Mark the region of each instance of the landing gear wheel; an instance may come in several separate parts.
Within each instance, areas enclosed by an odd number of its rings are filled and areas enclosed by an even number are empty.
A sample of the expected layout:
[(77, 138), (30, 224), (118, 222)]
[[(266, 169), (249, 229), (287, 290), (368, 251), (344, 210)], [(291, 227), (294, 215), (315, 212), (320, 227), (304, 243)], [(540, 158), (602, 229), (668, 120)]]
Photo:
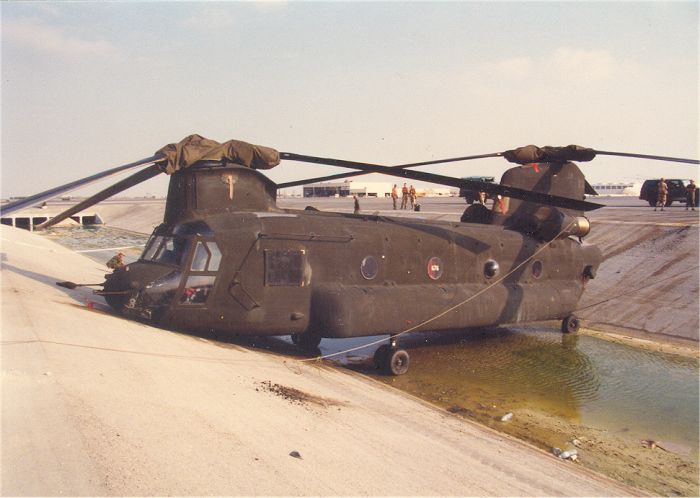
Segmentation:
[(106, 293), (103, 297), (108, 304), (118, 313), (122, 313), (125, 306), (129, 300), (129, 295), (119, 293), (129, 290), (128, 282), (123, 278), (121, 274), (116, 271), (107, 277), (103, 289)]
[(388, 362), (386, 366), (386, 373), (397, 376), (404, 374), (408, 371), (410, 363), (410, 358), (408, 353), (402, 349), (392, 349), (389, 355)]
[(382, 345), (375, 351), (374, 356), (374, 363), (377, 369), (384, 370), (387, 360), (389, 354), (392, 348), (388, 345)]
[(318, 334), (310, 333), (306, 333), (304, 334), (292, 334), (291, 336), (292, 342), (296, 345), (301, 349), (307, 351), (315, 351), (318, 347), (320, 343), (322, 338)]
[(401, 375), (407, 373), (410, 363), (410, 359), (409, 355), (405, 350), (392, 347), (388, 345), (381, 345), (376, 351), (374, 355), (374, 362), (377, 368), (387, 375)]
[(561, 329), (562, 333), (575, 333), (579, 330), (580, 324), (579, 319), (573, 315), (570, 315), (562, 320)]

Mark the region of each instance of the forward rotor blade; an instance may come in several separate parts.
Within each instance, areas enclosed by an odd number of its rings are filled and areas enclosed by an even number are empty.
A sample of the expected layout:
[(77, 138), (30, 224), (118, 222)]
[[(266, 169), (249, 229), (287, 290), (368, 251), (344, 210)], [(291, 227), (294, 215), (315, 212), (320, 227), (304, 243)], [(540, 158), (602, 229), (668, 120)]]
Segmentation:
[(463, 179), (405, 169), (401, 167), (391, 167), (341, 160), (302, 155), (291, 153), (282, 153), (281, 158), (283, 159), (357, 169), (366, 173), (371, 172), (381, 173), (389, 175), (451, 186), (484, 192), (494, 195), (502, 195), (508, 197), (565, 208), (588, 211), (604, 207), (603, 205), (562, 197), (491, 183)]
[(162, 172), (159, 166), (154, 164), (116, 183), (79, 203), (47, 221), (35, 227), (35, 230), (40, 230), (48, 228), (85, 209), (114, 195), (140, 183), (156, 176)]
[[(398, 169), (451, 162), (455, 162), (494, 157), (502, 157), (504, 153), (499, 152), (495, 153), (483, 154), (435, 160), (391, 166), (391, 168), (398, 168)], [(323, 181), (328, 181), (338, 179), (348, 178), (366, 174), (366, 171), (355, 171), (353, 172), (343, 173), (290, 182), (283, 183), (276, 186), (279, 188), (285, 188)], [(294, 160), (291, 156), (297, 155), (295, 153), (280, 153), (280, 158)]]
[(150, 157), (131, 163), (120, 166), (74, 181), (10, 203), (0, 206), (0, 214), (6, 215), (52, 198), (58, 195), (71, 191), (99, 180), (129, 169), (145, 164), (159, 161), (163, 159), (161, 155), (155, 155)]
[(355, 171), (348, 173), (342, 173), (312, 178), (277, 184), (277, 189), (292, 187), (314, 183), (358, 176), (367, 174), (367, 171)]
[(670, 157), (665, 156), (649, 155), (633, 153), (602, 151), (595, 150), (594, 152), (599, 155), (604, 155), (617, 156), (637, 158), (656, 160), (685, 163), (690, 164), (700, 164), (700, 160), (694, 159), (690, 159)]

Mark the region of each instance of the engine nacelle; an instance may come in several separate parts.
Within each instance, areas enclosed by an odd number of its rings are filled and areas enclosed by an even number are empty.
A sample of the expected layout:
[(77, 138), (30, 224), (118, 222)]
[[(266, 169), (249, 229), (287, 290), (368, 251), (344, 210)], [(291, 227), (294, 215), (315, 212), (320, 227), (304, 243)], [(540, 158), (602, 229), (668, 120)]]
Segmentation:
[(534, 232), (541, 238), (545, 240), (552, 240), (556, 238), (565, 238), (571, 236), (582, 238), (590, 232), (590, 222), (585, 216), (573, 216), (563, 213), (555, 208), (549, 208), (553, 212), (539, 223), (537, 228)]

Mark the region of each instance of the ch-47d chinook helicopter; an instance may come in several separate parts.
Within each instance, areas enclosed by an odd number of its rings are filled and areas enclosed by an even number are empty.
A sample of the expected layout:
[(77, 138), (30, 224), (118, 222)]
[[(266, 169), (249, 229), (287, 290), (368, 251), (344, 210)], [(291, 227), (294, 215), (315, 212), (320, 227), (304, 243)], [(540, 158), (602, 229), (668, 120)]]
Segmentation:
[[(377, 350), (374, 362), (387, 373), (397, 375), (407, 372), (410, 355), (396, 344), (397, 335), (409, 330), (447, 330), (556, 319), (561, 319), (563, 332), (577, 331), (579, 321), (572, 315), (589, 279), (594, 278), (603, 256), (598, 248), (581, 242), (591, 227), (583, 213), (603, 206), (585, 201), (585, 194), (595, 194), (574, 161), (591, 161), (598, 153), (697, 163), (693, 160), (601, 151), (575, 146), (542, 148), (530, 146), (503, 152), (424, 162), (391, 167), (282, 152), (233, 140), (222, 144), (194, 135), (160, 149), (154, 156), (64, 185), (2, 207), (5, 214), (124, 170), (153, 163), (43, 224), (48, 227), (83, 209), (163, 172), (171, 175), (163, 223), (155, 228), (139, 260), (108, 275), (98, 292), (119, 313), (169, 328), (239, 335), (290, 335), (301, 348), (316, 349), (321, 339), (389, 334), (388, 343)], [(372, 172), (483, 191), (496, 199), (491, 210), (479, 204), (468, 207), (459, 223), (372, 215), (285, 209), (276, 206), (276, 189), (329, 179), (347, 177)], [(499, 156), (519, 165), (506, 171), (499, 184), (477, 182), (407, 169), (415, 166)], [(277, 185), (257, 170), (275, 167), (282, 160), (302, 161), (350, 168), (353, 172)], [(72, 288), (79, 284), (58, 283)]]

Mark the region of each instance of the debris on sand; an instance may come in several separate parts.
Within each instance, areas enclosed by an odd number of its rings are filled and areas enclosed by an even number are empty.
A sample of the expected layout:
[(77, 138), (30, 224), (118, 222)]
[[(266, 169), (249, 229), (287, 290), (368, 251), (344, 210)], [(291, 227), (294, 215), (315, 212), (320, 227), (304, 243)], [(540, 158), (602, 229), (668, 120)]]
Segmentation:
[(574, 449), (563, 451), (557, 447), (553, 447), (551, 451), (553, 455), (565, 460), (578, 461), (578, 454), (576, 449)]
[(560, 459), (575, 461), (579, 460), (578, 459), (577, 449), (573, 449), (571, 450), (563, 451), (558, 455)]
[(657, 448), (657, 444), (655, 441), (651, 440), (641, 440), (641, 442), (642, 446), (649, 449), (653, 449)]
[(299, 405), (308, 408), (315, 406), (325, 408), (336, 407), (340, 410), (341, 407), (346, 406), (345, 402), (314, 395), (292, 387), (286, 386), (267, 380), (258, 383), (258, 387), (256, 387), (256, 391), (266, 391), (282, 398), (292, 404)]
[(292, 451), (288, 454), (291, 456), (298, 459), (303, 459), (299, 452), (295, 450), (293, 451)]
[(513, 414), (512, 412), (508, 412), (499, 419), (503, 422), (507, 422), (513, 419)]

